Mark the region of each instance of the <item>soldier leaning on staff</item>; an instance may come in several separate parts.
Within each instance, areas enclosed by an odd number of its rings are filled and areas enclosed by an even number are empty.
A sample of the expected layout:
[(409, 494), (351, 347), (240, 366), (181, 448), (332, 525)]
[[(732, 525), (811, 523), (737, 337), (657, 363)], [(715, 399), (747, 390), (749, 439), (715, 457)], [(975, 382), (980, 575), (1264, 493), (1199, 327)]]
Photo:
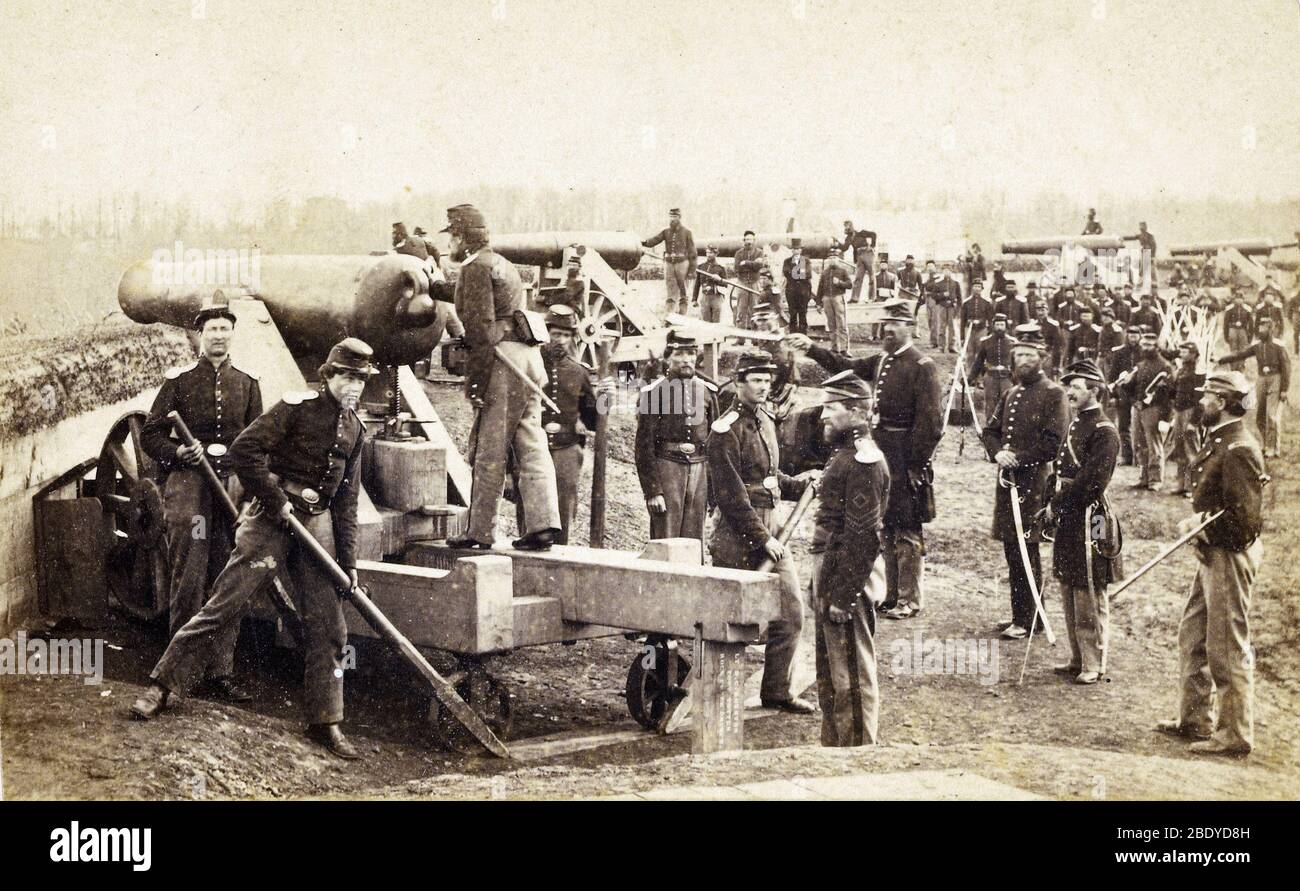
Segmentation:
[(793, 558), (776, 536), (779, 530), (774, 509), (778, 499), (798, 499), (806, 486), (819, 476), (821, 471), (809, 471), (795, 479), (780, 471), (780, 452), (774, 421), (766, 406), (775, 366), (768, 354), (759, 352), (741, 355), (736, 369), (737, 397), (733, 408), (711, 425), (707, 446), (710, 479), (717, 505), (708, 547), (715, 566), (754, 570), (768, 557), (776, 563), (773, 570), (780, 579), (780, 618), (768, 624), (761, 698), (764, 706), (808, 715), (816, 709), (792, 688), (803, 623), (804, 600)]
[(664, 375), (642, 388), (639, 399), (635, 449), (635, 462), (650, 520), (650, 539), (685, 537), (702, 540), (708, 499), (708, 469), (705, 452), (709, 426), (718, 415), (716, 386), (697, 376), (698, 346), (694, 338), (672, 330), (666, 339)]
[(1108, 642), (1108, 585), (1123, 573), (1117, 550), (1106, 549), (1119, 543), (1097, 533), (1118, 521), (1110, 514), (1105, 494), (1115, 468), (1120, 449), (1119, 435), (1114, 423), (1104, 415), (1099, 398), (1107, 382), (1094, 361), (1086, 360), (1071, 365), (1060, 378), (1075, 414), (1065, 434), (1055, 462), (1057, 489), (1048, 502), (1047, 521), (1058, 524), (1053, 547), (1053, 571), (1060, 583), (1071, 661), (1054, 669), (1084, 685), (1094, 684), (1106, 673)]
[(490, 549), (493, 545), (496, 513), (506, 475), (508, 452), (512, 450), (518, 473), (518, 493), (528, 528), (512, 543), (517, 549), (548, 550), (561, 530), (555, 472), (541, 420), (542, 400), (538, 394), (524, 384), (497, 354), (496, 349), (539, 387), (546, 385), (546, 374), (541, 352), (519, 325), (524, 305), (524, 288), (514, 265), (491, 249), (486, 221), (482, 213), (471, 205), (460, 205), (447, 210), (451, 259), (462, 264), (453, 302), (465, 327), (464, 340), (470, 351), (465, 392), (476, 410), (466, 455), (473, 472), (467, 535), (447, 542), (450, 547)]
[[(199, 359), (187, 366), (170, 369), (152, 405), (142, 433), (142, 447), (166, 472), (164, 508), (171, 573), (169, 587), (169, 632), (173, 637), (200, 610), (214, 581), (227, 562), (234, 547), (234, 525), (219, 504), (204, 474), (198, 469), (203, 453), (237, 503), (241, 490), (232, 471), (228, 449), (238, 435), (262, 413), (262, 397), (256, 376), (237, 367), (229, 355), (237, 317), (224, 305), (200, 310), (193, 323), (199, 334)], [(241, 624), (235, 619), (215, 642), (205, 676), (209, 690), (220, 698), (241, 703), (252, 696), (234, 682), (234, 652)], [(176, 411), (199, 443), (191, 447), (178, 442), (167, 414)]]
[(890, 485), (886, 458), (870, 438), (871, 394), (869, 386), (850, 370), (828, 378), (823, 384), (827, 399), (822, 403), (825, 437), (836, 449), (819, 483), (815, 528), (811, 547), (812, 561), (811, 603), (816, 623), (816, 669), (822, 717), (821, 743), (825, 746), (855, 746), (877, 742), (879, 703), (875, 646), (876, 607), (884, 601), (886, 590), (879, 537)]
[(1262, 490), (1268, 479), (1259, 445), (1246, 429), (1243, 419), (1251, 406), (1250, 384), (1239, 371), (1216, 371), (1208, 375), (1201, 400), (1202, 418), (1207, 430), (1204, 446), (1193, 461), (1193, 514), (1179, 523), (1179, 533), (1186, 534), (1219, 511), (1224, 511), (1193, 540), (1198, 560), (1197, 573), (1181, 620), (1178, 633), (1180, 690), (1179, 718), (1158, 722), (1156, 730), (1195, 740), (1189, 750), (1197, 754), (1246, 755), (1253, 748), (1253, 652), (1250, 641), (1249, 612), (1255, 579), (1262, 557)]
[(154, 683), (131, 707), (135, 717), (148, 720), (168, 706), (171, 695), (182, 695), (213, 656), (213, 647), (226, 636), (229, 625), (238, 621), (249, 599), (282, 568), (297, 584), (305, 634), (304, 698), (309, 737), (342, 758), (353, 759), (359, 755), (338, 726), (343, 718), (343, 653), (347, 632), (340, 598), (330, 577), (293, 538), (281, 520), (295, 515), (357, 584), (356, 566), (357, 509), (364, 427), (354, 408), (369, 376), (377, 373), (368, 344), (348, 337), (334, 346), (320, 369), (321, 383), (314, 390), (290, 393), (237, 436), (229, 452), (232, 468), (255, 501), (242, 517), (236, 535), (235, 550), (213, 586), (212, 595), (199, 612), (178, 631), (150, 675)]

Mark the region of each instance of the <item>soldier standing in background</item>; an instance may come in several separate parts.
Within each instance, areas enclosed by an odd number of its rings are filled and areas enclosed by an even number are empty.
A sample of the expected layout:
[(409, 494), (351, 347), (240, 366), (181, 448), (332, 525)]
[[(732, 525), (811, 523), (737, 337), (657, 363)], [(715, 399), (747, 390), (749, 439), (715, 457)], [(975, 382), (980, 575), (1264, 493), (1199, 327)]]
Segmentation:
[(1139, 481), (1132, 488), (1158, 491), (1163, 479), (1163, 456), (1161, 452), (1159, 422), (1166, 419), (1169, 403), (1168, 390), (1160, 384), (1172, 375), (1172, 366), (1159, 352), (1156, 333), (1145, 329), (1141, 335), (1140, 358), (1131, 375), (1120, 388), (1126, 399), (1132, 405), (1135, 458), (1140, 469)]
[[(1247, 348), (1254, 336), (1255, 328), (1254, 313), (1244, 304), (1244, 297), (1240, 290), (1234, 288), (1230, 304), (1223, 314), (1223, 334), (1229, 353), (1236, 353)], [(1242, 371), (1244, 367), (1244, 362), (1238, 361), (1230, 366), (1232, 370)]]
[(1063, 359), (1066, 349), (1066, 334), (1061, 325), (1049, 315), (1047, 300), (1039, 300), (1037, 306), (1037, 317), (1034, 321), (1039, 325), (1043, 337), (1047, 352), (1044, 363), (1044, 367), (1049, 377), (1056, 379), (1058, 372), (1064, 363)]
[(980, 381), (982, 376), (983, 402), (986, 422), (991, 419), (1002, 396), (1012, 385), (1012, 369), (1011, 356), (1016, 340), (1007, 333), (1008, 321), (1004, 313), (995, 313), (992, 317), (992, 333), (983, 336), (975, 346), (974, 357), (967, 376), (969, 380)]
[(1103, 234), (1102, 226), (1096, 218), (1096, 210), (1091, 207), (1088, 211), (1087, 218), (1082, 235), (1088, 236), (1091, 235), (1099, 235)]
[(822, 717), (821, 744), (825, 746), (852, 746), (876, 744), (879, 707), (875, 646), (875, 609), (886, 597), (883, 575), (874, 571), (881, 554), (880, 533), (890, 485), (886, 458), (870, 438), (871, 390), (855, 373), (846, 371), (823, 382), (826, 399), (822, 404), (824, 437), (836, 449), (819, 483), (815, 528), (811, 545), (812, 563), (811, 603), (816, 623), (816, 668)]
[[(1155, 730), (1194, 740), (1189, 750), (1196, 754), (1245, 755), (1253, 748), (1253, 668), (1255, 655), (1250, 642), (1249, 614), (1254, 582), (1262, 558), (1262, 491), (1267, 479), (1258, 443), (1248, 433), (1242, 420), (1250, 407), (1250, 385), (1239, 371), (1217, 371), (1208, 376), (1200, 403), (1207, 431), (1204, 445), (1193, 462), (1193, 514), (1179, 524), (1179, 534), (1185, 534), (1218, 511), (1225, 512), (1192, 540), (1198, 556), (1196, 577), (1179, 626), (1179, 673), (1181, 684), (1178, 719), (1159, 721)], [(1214, 724), (1216, 698), (1218, 718)]]
[(889, 463), (890, 487), (882, 534), (888, 587), (885, 616), (892, 619), (908, 619), (922, 612), (925, 552), (923, 525), (934, 518), (932, 456), (940, 438), (942, 423), (942, 386), (936, 364), (916, 347), (910, 336), (915, 321), (908, 300), (899, 300), (884, 304), (882, 352), (862, 359), (845, 359), (815, 345), (804, 335), (790, 335), (787, 342), (797, 351), (802, 351), (831, 373), (849, 370), (875, 384), (876, 404), (872, 435)]
[(804, 334), (807, 330), (807, 307), (812, 295), (812, 271), (810, 261), (803, 254), (802, 241), (798, 238), (791, 238), (792, 255), (783, 261), (783, 274), (785, 281), (785, 295), (790, 315), (790, 331)]
[(817, 292), (826, 320), (830, 351), (843, 356), (849, 355), (850, 340), (848, 332), (846, 292), (852, 285), (852, 268), (842, 260), (839, 246), (832, 246), (818, 282)]
[(472, 205), (460, 205), (447, 210), (451, 260), (462, 263), (454, 297), (457, 313), (465, 327), (465, 342), (470, 351), (466, 379), (466, 394), (476, 410), (465, 459), (474, 468), (466, 536), (448, 541), (451, 547), (491, 549), (494, 541), (495, 518), (507, 470), (507, 456), (512, 450), (518, 471), (518, 496), (529, 528), (512, 545), (525, 550), (548, 550), (561, 529), (555, 474), (541, 420), (542, 400), (495, 355), (497, 347), (539, 387), (546, 385), (546, 374), (540, 350), (521, 331), (515, 314), (524, 309), (524, 289), (515, 265), (491, 250), (486, 220)]
[(1179, 471), (1176, 486), (1171, 494), (1184, 495), (1188, 493), (1191, 485), (1190, 474), (1190, 463), (1199, 450), (1196, 429), (1199, 425), (1199, 388), (1204, 384), (1205, 376), (1197, 373), (1196, 368), (1199, 356), (1199, 348), (1194, 342), (1188, 341), (1181, 345), (1178, 365), (1169, 387), (1174, 415), (1172, 437), (1174, 460)]
[(1004, 314), (1007, 318), (1009, 327), (1014, 330), (1017, 326), (1031, 322), (1027, 300), (1017, 293), (1017, 285), (1014, 279), (1008, 278), (1003, 287), (1002, 296), (994, 298), (994, 311)]
[[(1045, 345), (1036, 324), (1027, 324), (1016, 328), (1016, 343), (1011, 353), (1017, 385), (1004, 394), (983, 432), (984, 445), (999, 468), (991, 536), (1002, 542), (1010, 576), (1012, 617), (1001, 633), (1005, 639), (1022, 639), (1028, 635), (1038, 615), (1031, 588), (1029, 570), (1032, 574), (1041, 601), (1043, 593), (1039, 546), (1043, 538), (1035, 517), (1046, 501), (1049, 474), (1068, 424), (1068, 407), (1063, 389), (1044, 375), (1041, 366)], [(1018, 530), (1010, 501), (1018, 495), (1021, 523)], [(1028, 568), (1021, 554), (1019, 538), (1023, 535), (1029, 557)]]
[(702, 541), (708, 496), (708, 466), (704, 447), (708, 437), (709, 426), (717, 416), (716, 386), (700, 378), (696, 373), (698, 347), (694, 338), (671, 329), (666, 343), (664, 375), (642, 388), (639, 401), (635, 448), (635, 461), (650, 520), (650, 539), (693, 538)]
[(756, 296), (749, 291), (758, 291), (760, 274), (766, 264), (764, 253), (755, 243), (755, 233), (751, 230), (746, 230), (743, 234), (743, 244), (733, 259), (733, 268), (737, 281), (748, 290), (740, 290), (737, 296), (737, 304), (735, 326), (748, 329), (752, 327), (751, 316)]
[(983, 290), (983, 280), (979, 279), (972, 283), (970, 292), (962, 302), (959, 317), (963, 338), (969, 330), (970, 345), (977, 343), (989, 331), (994, 313), (992, 301), (985, 296)]
[(1132, 401), (1122, 386), (1134, 370), (1141, 357), (1140, 341), (1142, 330), (1140, 325), (1130, 324), (1127, 329), (1125, 343), (1112, 349), (1109, 355), (1106, 375), (1110, 382), (1109, 391), (1113, 399), (1112, 406), (1113, 418), (1117, 423), (1121, 441), (1121, 464), (1128, 465), (1134, 464), (1134, 452), (1132, 418)]
[(648, 248), (664, 243), (663, 259), (666, 288), (665, 314), (677, 313), (685, 315), (688, 310), (689, 279), (695, 275), (697, 263), (696, 247), (690, 230), (681, 225), (681, 210), (673, 207), (669, 212), (669, 226), (641, 243)]
[[(596, 393), (587, 370), (571, 357), (577, 325), (577, 317), (570, 307), (560, 304), (551, 307), (544, 321), (552, 340), (540, 348), (547, 377), (546, 394), (560, 409), (559, 414), (544, 406), (542, 423), (555, 471), (560, 519), (560, 533), (554, 537), (557, 544), (568, 544), (579, 501), (578, 485), (582, 474), (586, 436), (577, 428), (580, 420), (585, 430), (594, 430), (597, 422), (597, 406)], [(518, 528), (522, 531), (527, 528), (522, 499), (516, 497)]]
[(954, 321), (958, 307), (961, 303), (961, 292), (959, 283), (952, 277), (951, 270), (945, 267), (937, 281), (933, 283), (931, 290), (931, 300), (930, 335), (931, 347), (953, 353), (958, 352), (954, 341)]
[[(706, 249), (706, 260), (698, 269), (694, 288), (693, 303), (701, 305), (701, 320), (720, 324), (722, 316), (722, 308), (726, 300), (726, 285), (716, 279), (726, 279), (727, 275), (726, 270), (717, 260), (717, 248), (709, 245)], [(701, 276), (698, 272), (705, 272), (717, 277)], [(703, 302), (699, 303), (702, 295)]]
[(1094, 323), (1093, 310), (1089, 307), (1083, 307), (1080, 311), (1078, 321), (1066, 327), (1066, 354), (1062, 364), (1067, 366), (1083, 359), (1097, 358), (1102, 328)]
[(1254, 357), (1258, 373), (1256, 380), (1257, 426), (1262, 437), (1266, 457), (1280, 457), (1280, 421), (1281, 405), (1287, 402), (1290, 382), (1290, 358), (1283, 345), (1272, 340), (1274, 325), (1271, 315), (1260, 315), (1257, 320), (1258, 340), (1245, 349), (1219, 358), (1216, 363), (1227, 364)]
[(283, 567), (298, 586), (305, 634), (304, 700), (310, 738), (341, 758), (354, 759), (360, 755), (338, 727), (343, 718), (343, 650), (348, 637), (341, 599), (329, 574), (297, 543), (282, 521), (295, 515), (357, 585), (356, 558), (357, 516), (365, 428), (355, 409), (367, 379), (377, 372), (369, 345), (355, 338), (345, 338), (333, 347), (320, 370), (321, 383), (314, 390), (290, 393), (238, 435), (229, 452), (231, 465), (247, 492), (257, 499), (237, 528), (235, 550), (214, 584), (211, 598), (175, 636), (151, 673), (153, 683), (131, 707), (132, 715), (146, 721), (167, 707), (171, 695), (183, 695), (212, 658), (214, 646), (240, 618), (249, 599)]
[(731, 409), (711, 425), (707, 446), (710, 478), (717, 506), (708, 547), (714, 566), (754, 570), (767, 558), (775, 562), (781, 593), (780, 619), (768, 623), (761, 697), (763, 706), (808, 715), (816, 708), (791, 687), (803, 625), (804, 599), (792, 555), (776, 537), (780, 527), (774, 511), (778, 499), (796, 500), (820, 472), (811, 470), (795, 479), (782, 472), (775, 424), (765, 405), (775, 367), (766, 353), (759, 352), (740, 356), (735, 374), (737, 398)]
[[(199, 360), (185, 367), (170, 369), (153, 403), (142, 431), (141, 446), (167, 474), (163, 490), (167, 545), (171, 569), (169, 588), (169, 630), (172, 637), (202, 608), (210, 588), (229, 559), (234, 546), (234, 525), (219, 504), (199, 466), (204, 454), (236, 503), (242, 491), (232, 473), (228, 449), (238, 435), (262, 413), (263, 405), (257, 377), (235, 366), (229, 352), (237, 317), (227, 306), (213, 306), (198, 312), (193, 325), (199, 333)], [(236, 617), (213, 643), (211, 659), (205, 668), (208, 688), (219, 698), (243, 703), (252, 697), (234, 682), (234, 652), (241, 624)], [(175, 438), (168, 413), (176, 410), (198, 442), (195, 446), (185, 446)]]

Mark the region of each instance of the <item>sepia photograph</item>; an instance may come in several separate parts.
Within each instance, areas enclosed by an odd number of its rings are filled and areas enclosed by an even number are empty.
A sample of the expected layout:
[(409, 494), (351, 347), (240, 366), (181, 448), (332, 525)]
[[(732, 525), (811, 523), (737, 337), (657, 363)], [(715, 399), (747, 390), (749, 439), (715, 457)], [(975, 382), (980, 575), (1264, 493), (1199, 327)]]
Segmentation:
[[(298, 845), (366, 802), (409, 826), (411, 803), (442, 803), (439, 825), (494, 832), (479, 808), (582, 801), (577, 820), (608, 822), (596, 802), (911, 802), (925, 806), (869, 832), (913, 846), (907, 826), (964, 816), (969, 855), (995, 861), (1076, 833), (1092, 866), (1250, 863), (1269, 825), (1235, 804), (1300, 799), (1300, 442), (1290, 396), (1300, 343), (1300, 4), (1294, 0), (437, 0), (109, 0), (96, 4), (0, 3), (0, 783), (0, 816), (25, 825), (14, 860), (164, 873), (200, 833), (245, 820)], [(160, 803), (228, 802), (186, 807), (186, 832)]]

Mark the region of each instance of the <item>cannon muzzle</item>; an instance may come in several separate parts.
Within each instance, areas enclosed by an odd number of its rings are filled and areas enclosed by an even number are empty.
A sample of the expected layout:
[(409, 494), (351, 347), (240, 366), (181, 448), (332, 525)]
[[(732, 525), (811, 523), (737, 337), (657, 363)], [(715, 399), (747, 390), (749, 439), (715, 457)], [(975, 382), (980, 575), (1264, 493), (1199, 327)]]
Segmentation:
[(429, 276), (421, 260), (400, 253), (375, 256), (320, 256), (268, 255), (235, 264), (178, 263), (156, 257), (131, 266), (122, 277), (118, 291), (118, 302), (127, 317), (139, 323), (164, 323), (189, 328), (197, 311), (220, 292), (226, 297), (255, 297), (263, 302), (294, 357), (304, 362), (324, 358), (332, 345), (345, 336), (357, 336), (373, 347), (377, 363), (402, 366), (427, 357), (441, 339), (446, 315), (431, 298)]
[(642, 257), (640, 239), (632, 233), (620, 231), (557, 231), (555, 232), (493, 234), (490, 240), (491, 250), (515, 264), (556, 268), (562, 263), (565, 249), (573, 245), (579, 245), (597, 252), (608, 265), (617, 270), (627, 271), (636, 267)]
[(1234, 249), (1245, 256), (1266, 256), (1279, 247), (1274, 242), (1268, 239), (1257, 238), (1214, 242), (1208, 242), (1180, 245), (1171, 248), (1170, 255), (1176, 257), (1199, 256), (1209, 256), (1217, 254), (1220, 249)]

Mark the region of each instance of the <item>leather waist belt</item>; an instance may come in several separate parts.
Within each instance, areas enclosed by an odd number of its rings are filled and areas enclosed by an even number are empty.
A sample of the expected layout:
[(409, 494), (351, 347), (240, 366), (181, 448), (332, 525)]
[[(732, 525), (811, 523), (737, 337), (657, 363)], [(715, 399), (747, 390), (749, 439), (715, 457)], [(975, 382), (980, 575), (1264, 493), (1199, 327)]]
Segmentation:
[(657, 457), (687, 463), (697, 463), (705, 461), (707, 457), (703, 448), (691, 442), (659, 442), (656, 446), (655, 453)]
[(686, 261), (689, 258), (683, 254), (673, 254), (669, 255), (665, 255), (664, 259), (665, 261), (674, 263)]
[(319, 514), (329, 509), (331, 499), (315, 488), (309, 485), (290, 480), (281, 479), (278, 484), (285, 494), (296, 509), (312, 515)]

